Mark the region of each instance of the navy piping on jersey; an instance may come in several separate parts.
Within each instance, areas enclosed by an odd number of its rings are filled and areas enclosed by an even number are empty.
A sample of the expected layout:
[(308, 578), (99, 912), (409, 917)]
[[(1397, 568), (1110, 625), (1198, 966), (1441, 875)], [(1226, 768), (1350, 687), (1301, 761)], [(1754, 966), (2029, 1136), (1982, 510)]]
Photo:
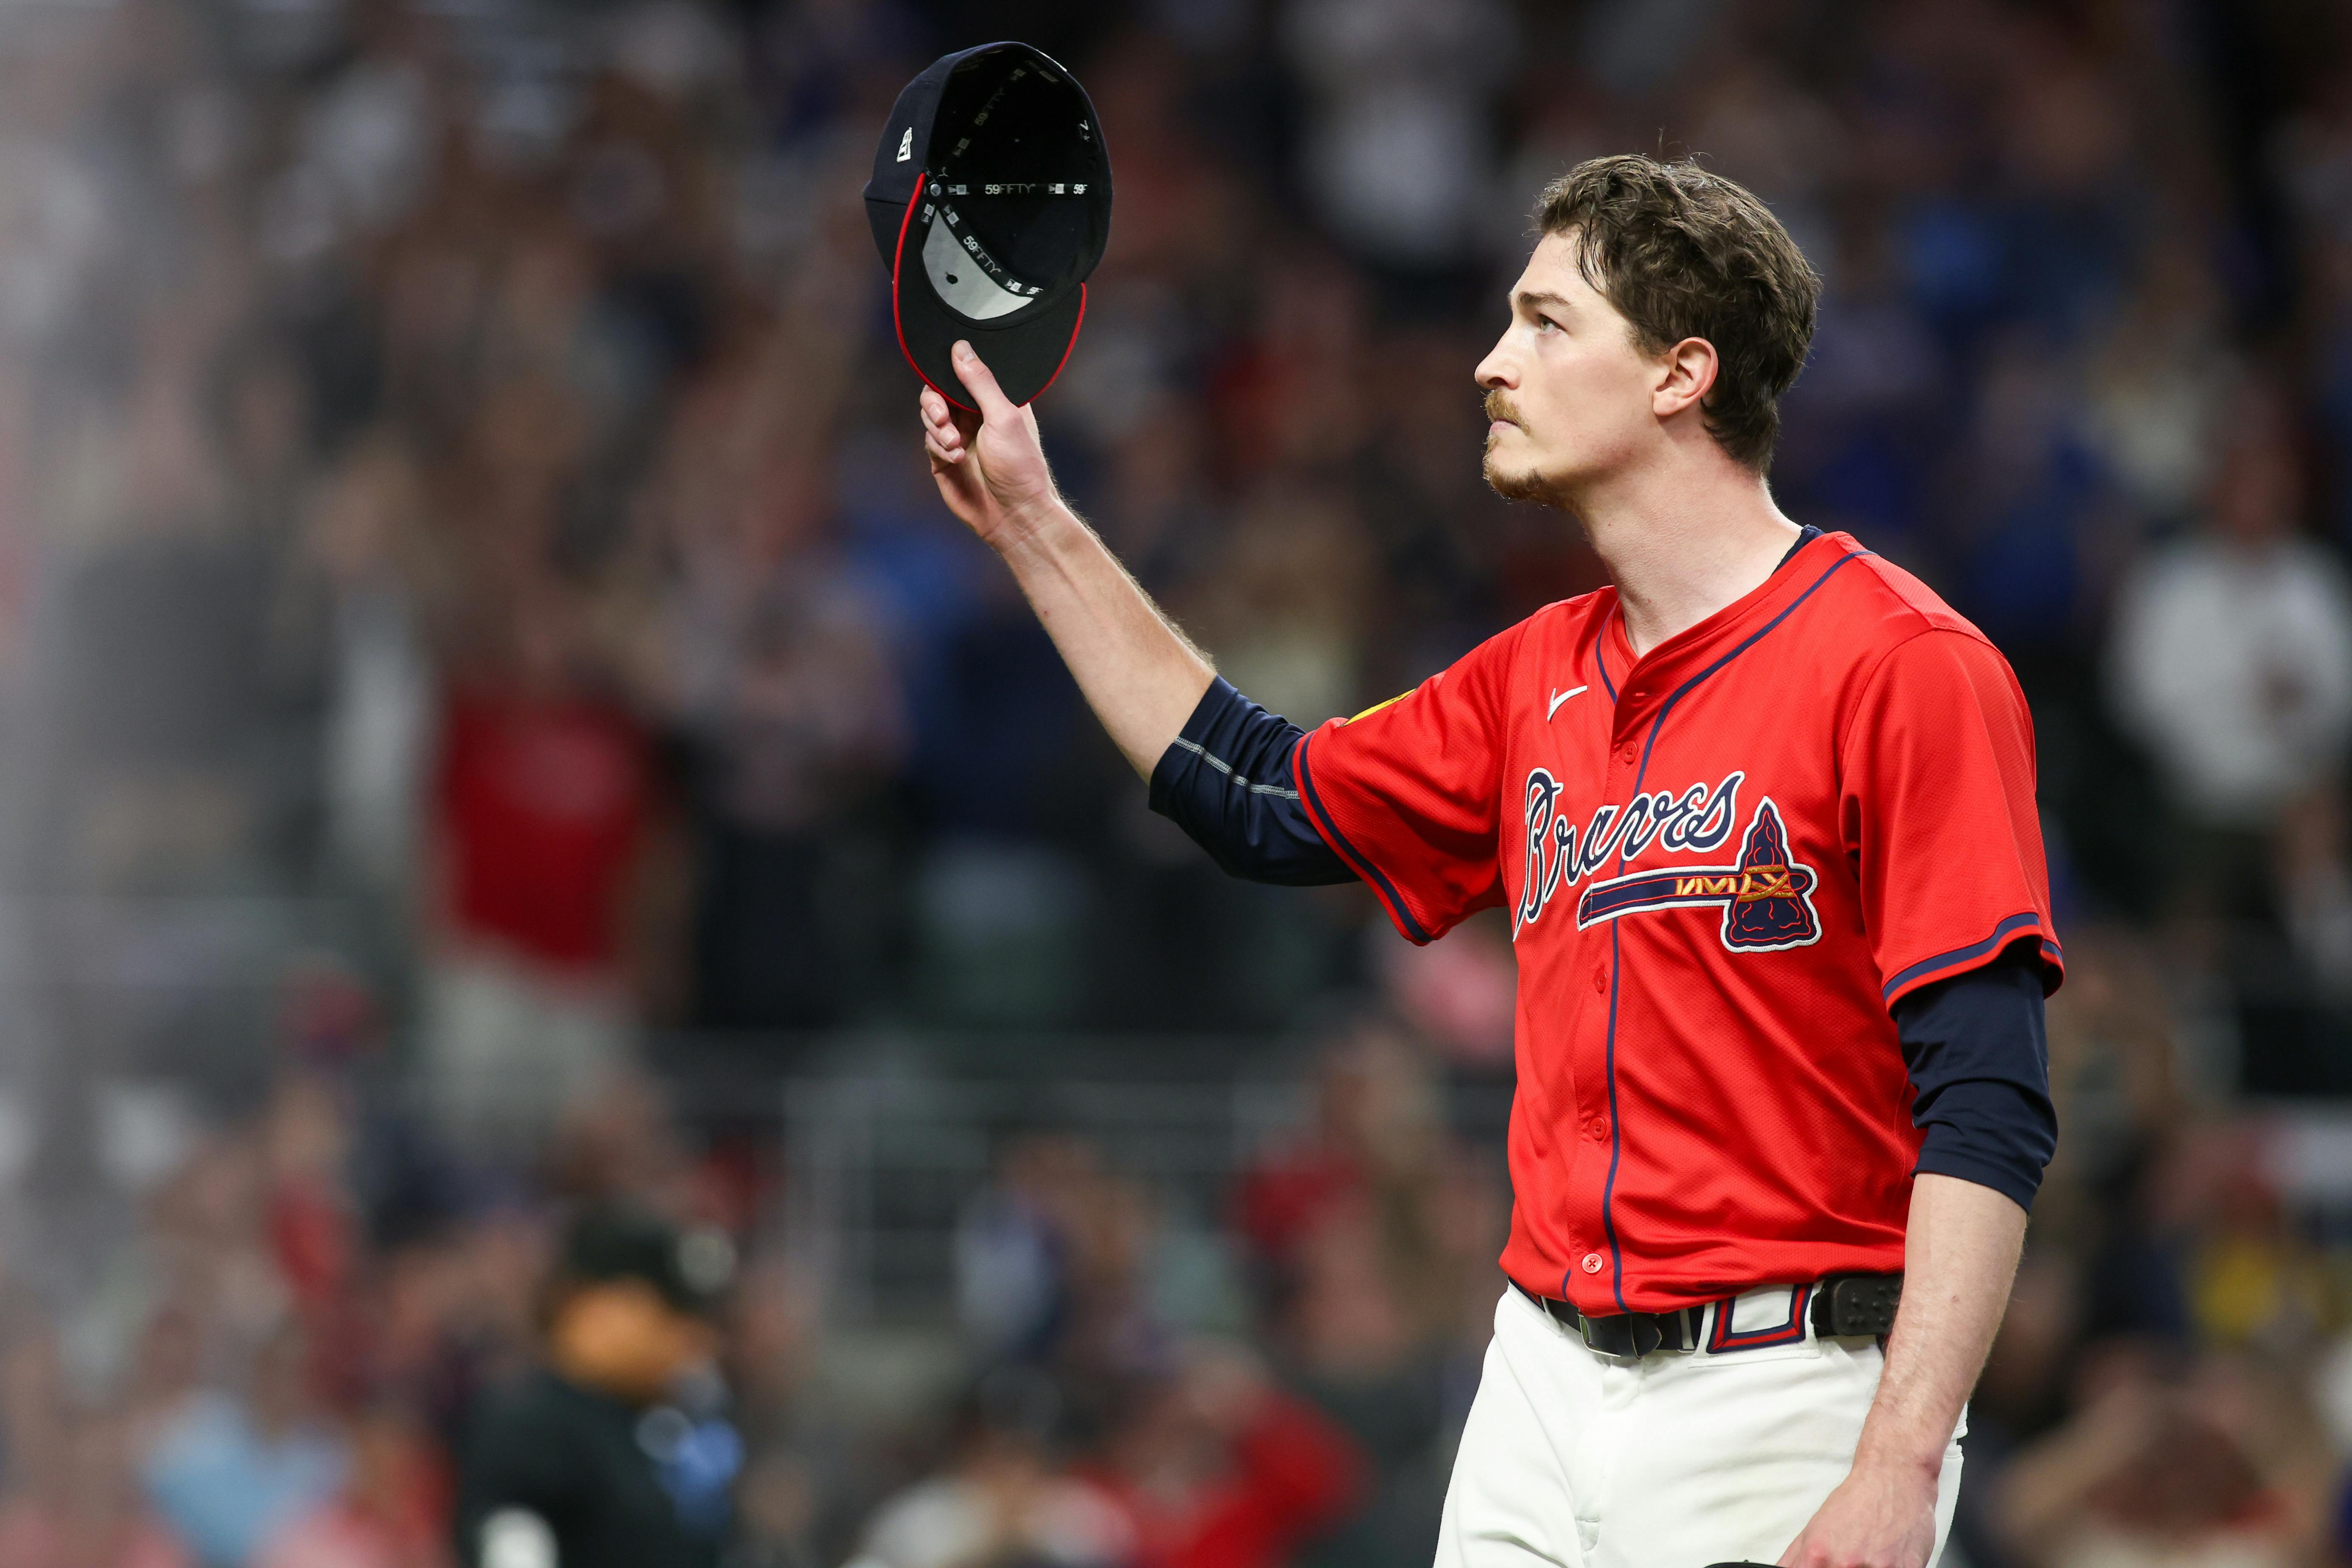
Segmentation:
[(1358, 874), (1378, 889), (1406, 929), (1405, 935), (1417, 944), (1426, 945), (1433, 938), (1422, 927), (1400, 893), (1383, 872), (1348, 841), (1322, 803), (1312, 779), (1308, 755), (1312, 746), (1304, 739), (1296, 749), (1295, 766), (1307, 803), (1332, 846), (1338, 849)]
[[(2004, 945), (2017, 931), (2040, 924), (2039, 912), (2028, 910), (2005, 918), (1997, 924), (1990, 936), (1979, 942), (1919, 962), (1896, 973), (1883, 986), (1882, 996), (1888, 996), (1910, 981), (1948, 965), (1980, 958)], [(2044, 936), (2040, 943), (2042, 955), (2063, 962), (2063, 948), (2056, 942)]]
[[(1613, 1185), (1622, 1151), (1622, 1129), (1617, 1111), (1617, 1092), (1613, 1068), (1615, 1024), (1622, 967), (1618, 937), (1620, 922), (1612, 922), (1612, 965), (1605, 1055), (1605, 1072), (1611, 1112), (1611, 1160), (1602, 1199), (1602, 1225), (1611, 1250), (1612, 1288), (1621, 1310), (1630, 1310), (1623, 1295), (1622, 1254), (1613, 1224)], [(1637, 795), (1646, 775), (1646, 764), (1666, 718), (1684, 697), (1773, 630), (1844, 565), (1875, 552), (1857, 552), (1843, 556), (1765, 625), (1713, 664), (1677, 688), (1662, 705), (1644, 744), (1633, 788)], [(1618, 868), (1621, 873), (1627, 855), (1622, 843), (1618, 852)]]
[(1612, 705), (1617, 701), (1618, 693), (1606, 667), (1605, 653), (1605, 638), (1608, 622), (1604, 621), (1595, 644), (1594, 656), (1599, 675)]
[(1619, 948), (1622, 922), (1611, 922), (1612, 970), (1605, 1050), (1605, 1077), (1610, 1111), (1612, 1150), (1610, 1166), (1605, 1179), (1601, 1215), (1605, 1237), (1612, 1252), (1612, 1287), (1620, 1312), (1630, 1310), (1622, 1290), (1622, 1252), (1613, 1223), (1612, 1198), (1622, 1150), (1621, 1128), (1613, 1062), (1621, 959)]

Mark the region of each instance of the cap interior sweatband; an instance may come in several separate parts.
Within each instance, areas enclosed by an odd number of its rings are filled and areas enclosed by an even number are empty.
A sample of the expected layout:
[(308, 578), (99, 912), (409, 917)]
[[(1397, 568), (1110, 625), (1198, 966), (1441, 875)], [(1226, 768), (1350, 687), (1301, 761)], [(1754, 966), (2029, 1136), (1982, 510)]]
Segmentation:
[(991, 273), (1003, 273), (981, 252), (977, 240), (966, 234), (960, 244), (955, 231), (960, 226), (953, 212), (940, 204), (926, 214), (929, 225), (921, 253), (927, 277), (944, 303), (972, 320), (991, 320), (1027, 306), (1043, 290), (1013, 281), (1010, 289)]

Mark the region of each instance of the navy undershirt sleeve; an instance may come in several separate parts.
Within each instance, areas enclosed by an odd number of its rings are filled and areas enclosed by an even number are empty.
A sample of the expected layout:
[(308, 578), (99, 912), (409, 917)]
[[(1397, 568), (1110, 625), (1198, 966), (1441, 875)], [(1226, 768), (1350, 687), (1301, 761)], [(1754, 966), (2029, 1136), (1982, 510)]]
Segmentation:
[(2041, 964), (2032, 942), (2016, 944), (1982, 967), (1913, 992), (1894, 1005), (1894, 1016), (1915, 1093), (1913, 1120), (1927, 1134), (1914, 1172), (1947, 1175), (1991, 1187), (2030, 1210), (2044, 1168), (2055, 1151), (2056, 1120), (2050, 1094)]
[(1255, 881), (1291, 886), (1338, 884), (1355, 879), (1355, 874), (1317, 832), (1294, 787), (1291, 759), (1304, 731), (1250, 700), (1221, 678), (1213, 680), (1183, 729), (1155, 765), (1150, 784), (1150, 808), (1175, 822), (1230, 875)]

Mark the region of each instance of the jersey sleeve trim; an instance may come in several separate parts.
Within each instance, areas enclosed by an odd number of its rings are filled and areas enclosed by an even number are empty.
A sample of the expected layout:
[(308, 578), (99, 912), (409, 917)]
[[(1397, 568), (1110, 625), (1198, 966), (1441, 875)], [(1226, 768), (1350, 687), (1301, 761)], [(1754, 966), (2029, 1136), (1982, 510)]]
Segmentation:
[(1896, 973), (1883, 986), (1883, 996), (1889, 1005), (1920, 986), (1982, 964), (2030, 931), (2039, 936), (2038, 953), (2044, 967), (2044, 994), (2054, 990), (2063, 972), (2063, 949), (2049, 932), (2038, 910), (2025, 910), (2002, 919), (1988, 937), (1977, 942), (1925, 959)]
[(1315, 786), (1308, 758), (1315, 737), (1310, 732), (1295, 747), (1291, 764), (1301, 795), (1308, 805), (1311, 822), (1328, 844), (1373, 890), (1402, 935), (1417, 945), (1425, 945), (1433, 939), (1409, 910), (1402, 896), (1384, 872), (1347, 839), (1338, 827)]

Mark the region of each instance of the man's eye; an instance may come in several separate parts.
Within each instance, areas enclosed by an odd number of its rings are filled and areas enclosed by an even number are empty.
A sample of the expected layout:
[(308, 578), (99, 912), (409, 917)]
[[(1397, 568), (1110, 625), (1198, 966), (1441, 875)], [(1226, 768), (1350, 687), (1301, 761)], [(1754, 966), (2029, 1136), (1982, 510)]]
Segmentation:
[(1536, 331), (1540, 334), (1548, 331), (1556, 331), (1561, 330), (1557, 322), (1547, 317), (1538, 317), (1536, 323)]

